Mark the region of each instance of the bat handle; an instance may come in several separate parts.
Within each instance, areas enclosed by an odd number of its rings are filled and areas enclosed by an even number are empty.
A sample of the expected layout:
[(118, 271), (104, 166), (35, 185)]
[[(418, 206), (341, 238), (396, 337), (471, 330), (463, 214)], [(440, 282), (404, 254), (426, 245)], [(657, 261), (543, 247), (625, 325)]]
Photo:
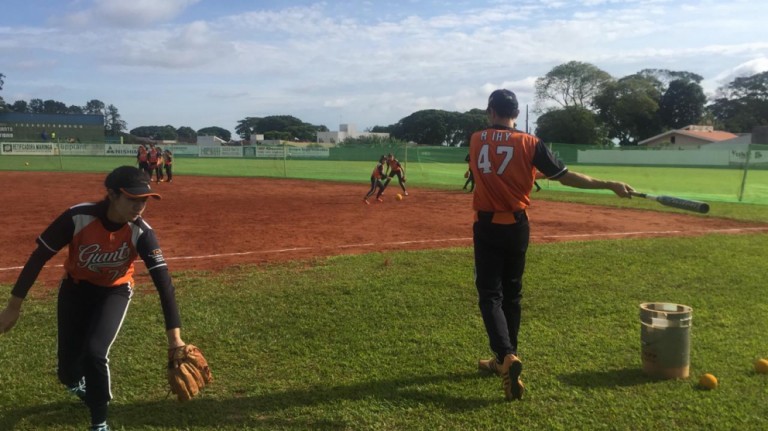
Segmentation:
[(648, 194), (635, 191), (631, 191), (630, 194), (630, 196), (633, 196), (642, 198), (646, 198)]

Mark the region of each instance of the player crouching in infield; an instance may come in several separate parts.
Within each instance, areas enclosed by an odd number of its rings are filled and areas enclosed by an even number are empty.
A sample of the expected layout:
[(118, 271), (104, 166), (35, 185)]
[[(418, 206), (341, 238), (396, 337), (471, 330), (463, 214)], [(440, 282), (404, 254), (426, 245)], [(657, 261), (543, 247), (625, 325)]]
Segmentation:
[(470, 166), (476, 182), (473, 198), (475, 217), (473, 228), (475, 283), (479, 300), (479, 306), (491, 349), (496, 357), (478, 362), (478, 369), (502, 376), (502, 386), (506, 400), (521, 399), (525, 388), (521, 379), (522, 363), (518, 357), (518, 335), (521, 319), (522, 280), (530, 233), (526, 209), (530, 204), (530, 195), (538, 170), (547, 178), (572, 187), (588, 189), (609, 189), (619, 196), (629, 198), (633, 189), (625, 183), (599, 180), (569, 170), (537, 137), (515, 129), (515, 121), (519, 113), (516, 95), (508, 90), (497, 90), (490, 94), (486, 111), (491, 126), (472, 135), (470, 141)]
[(58, 378), (72, 394), (80, 398), (89, 408), (92, 424), (90, 430), (104, 431), (110, 429), (107, 424), (108, 404), (112, 397), (108, 354), (124, 320), (133, 291), (134, 260), (139, 257), (143, 260), (158, 292), (164, 318), (169, 353), (185, 345), (180, 334), (181, 321), (171, 277), (154, 232), (142, 217), (149, 197), (160, 199), (160, 195), (152, 191), (147, 173), (131, 166), (122, 166), (113, 170), (105, 179), (107, 195), (103, 200), (93, 203), (84, 203), (70, 207), (52, 222), (37, 239), (37, 246), (24, 266), (12, 290), (8, 304), (0, 313), (0, 334), (11, 330), (20, 316), (22, 302), (45, 264), (59, 251), (68, 245), (68, 256), (64, 265), (65, 273), (58, 292), (58, 335), (57, 370)]

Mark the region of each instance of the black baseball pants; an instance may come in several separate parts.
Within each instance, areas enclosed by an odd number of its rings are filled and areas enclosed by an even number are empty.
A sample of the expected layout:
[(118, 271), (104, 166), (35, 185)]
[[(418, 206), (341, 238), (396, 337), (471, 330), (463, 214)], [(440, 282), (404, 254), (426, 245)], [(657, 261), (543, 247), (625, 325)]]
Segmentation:
[(62, 281), (59, 291), (58, 300), (58, 379), (65, 385), (70, 387), (78, 383), (83, 376), (86, 382), (86, 404), (90, 406), (102, 405), (111, 400), (111, 385), (108, 355), (125, 317), (132, 293), (131, 288), (127, 285), (115, 287), (105, 287), (82, 283), (77, 284), (68, 278)]
[(496, 354), (497, 360), (502, 360), (508, 353), (517, 354), (518, 344), (518, 335), (521, 318), (522, 278), (524, 273), (526, 254), (529, 242), (530, 228), (524, 210), (515, 224), (491, 224), (492, 213), (487, 217), (481, 217), (473, 226), (474, 255), (475, 263), (475, 282), (478, 293), (479, 306), (488, 337), (491, 350)]

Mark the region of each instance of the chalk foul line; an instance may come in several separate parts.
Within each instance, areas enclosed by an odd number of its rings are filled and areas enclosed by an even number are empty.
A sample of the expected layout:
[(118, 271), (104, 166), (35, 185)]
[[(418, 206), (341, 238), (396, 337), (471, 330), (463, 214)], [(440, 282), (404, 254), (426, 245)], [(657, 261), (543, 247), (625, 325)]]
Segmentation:
[[(174, 261), (225, 258), (230, 257), (263, 254), (274, 254), (322, 249), (337, 249), (366, 248), (409, 245), (418, 244), (430, 244), (454, 242), (472, 242), (472, 237), (460, 237), (456, 238), (430, 239), (373, 243), (364, 243), (314, 247), (298, 247), (267, 250), (260, 250), (190, 256), (182, 256), (168, 257), (166, 261)], [(587, 238), (622, 237), (629, 237), (641, 235), (668, 236), (678, 236), (684, 234), (736, 233), (759, 232), (768, 231), (768, 227), (755, 227), (751, 228), (732, 228), (697, 230), (640, 231), (578, 234), (548, 235), (531, 235), (531, 240), (542, 239)], [(0, 272), (8, 271), (21, 270), (24, 266), (0, 267)], [(46, 266), (46, 268), (60, 268), (64, 265), (56, 265)]]

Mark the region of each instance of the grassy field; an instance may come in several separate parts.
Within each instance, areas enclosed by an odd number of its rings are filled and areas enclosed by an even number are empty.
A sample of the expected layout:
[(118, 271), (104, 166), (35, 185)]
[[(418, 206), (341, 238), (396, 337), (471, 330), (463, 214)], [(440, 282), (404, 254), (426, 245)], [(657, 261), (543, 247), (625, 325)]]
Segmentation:
[[(738, 201), (744, 172), (738, 169), (575, 165), (572, 169), (598, 178), (624, 181), (641, 191), (648, 193), (673, 195), (691, 199), (727, 203), (768, 205), (768, 170), (753, 170), (748, 172), (742, 200)], [(176, 175), (281, 177), (366, 183), (376, 162), (309, 160), (177, 158), (173, 167)], [(121, 164), (132, 164), (136, 161), (130, 157), (51, 157), (1, 156), (0, 161), (0, 170), (66, 171), (81, 172), (107, 172)], [(420, 187), (445, 188), (458, 188), (464, 184), (465, 163), (421, 163), (412, 161), (407, 164), (407, 177), (410, 185)], [(541, 184), (545, 189), (555, 192), (574, 191), (554, 181), (542, 180)], [(605, 194), (604, 191), (579, 191), (591, 195)]]
[[(222, 273), (186, 272), (174, 273), (186, 341), (200, 346), (212, 364), (215, 381), (201, 397), (183, 405), (168, 397), (164, 380), (165, 340), (158, 298), (150, 285), (139, 285), (125, 324), (110, 354), (115, 394), (109, 423), (118, 430), (615, 430), (768, 429), (768, 376), (754, 373), (753, 360), (768, 356), (764, 326), (768, 310), (764, 297), (768, 234), (534, 244), (530, 249), (524, 289), (521, 349), (527, 393), (522, 402), (504, 403), (499, 379), (476, 372), (476, 359), (490, 356), (473, 285), (471, 248), (347, 256), (256, 266), (237, 266)], [(0, 337), (0, 430), (82, 430), (89, 420), (85, 408), (60, 388), (55, 375), (55, 292), (33, 289), (16, 329)], [(640, 302), (672, 302), (693, 306), (691, 380), (653, 380), (641, 372), (639, 308)], [(600, 193), (561, 192), (547, 188), (534, 198), (624, 206), (628, 202)], [(764, 205), (716, 202), (711, 212), (740, 220), (768, 221)], [(107, 172), (116, 160), (86, 159), (70, 170)], [(699, 389), (695, 382), (705, 372), (716, 374), (722, 386), (712, 392)], [(254, 166), (229, 162), (219, 174), (247, 176)], [(344, 175), (357, 168), (367, 177), (369, 166), (345, 166)], [(665, 211), (664, 207), (644, 201), (631, 204)], [(193, 166), (197, 159), (182, 159), (179, 171)], [(0, 302), (11, 289), (5, 284), (0, 287)]]
[[(157, 297), (149, 286), (141, 286), (111, 355), (114, 381), (111, 422), (117, 430), (294, 430), (317, 429), (342, 430), (572, 430), (725, 429), (758, 430), (768, 428), (768, 376), (754, 373), (751, 362), (768, 354), (763, 327), (768, 310), (763, 294), (768, 235), (579, 242), (536, 245), (530, 250), (524, 301), (521, 352), (528, 391), (523, 402), (504, 403), (498, 378), (477, 373), (476, 360), (489, 354), (472, 283), (472, 254), (469, 248), (338, 257), (286, 264), (234, 268), (221, 274), (193, 273), (175, 274), (186, 340), (201, 346), (212, 364), (215, 380), (202, 397), (182, 405), (167, 397), (163, 377), (165, 339)], [(61, 389), (55, 379), (55, 294), (38, 294), (28, 302), (18, 327), (0, 338), (0, 430), (80, 430), (87, 421), (86, 409)], [(654, 380), (641, 373), (638, 304), (645, 301), (674, 302), (693, 306), (691, 380)], [(720, 388), (709, 392), (696, 387), (697, 377), (708, 371), (720, 379)]]

